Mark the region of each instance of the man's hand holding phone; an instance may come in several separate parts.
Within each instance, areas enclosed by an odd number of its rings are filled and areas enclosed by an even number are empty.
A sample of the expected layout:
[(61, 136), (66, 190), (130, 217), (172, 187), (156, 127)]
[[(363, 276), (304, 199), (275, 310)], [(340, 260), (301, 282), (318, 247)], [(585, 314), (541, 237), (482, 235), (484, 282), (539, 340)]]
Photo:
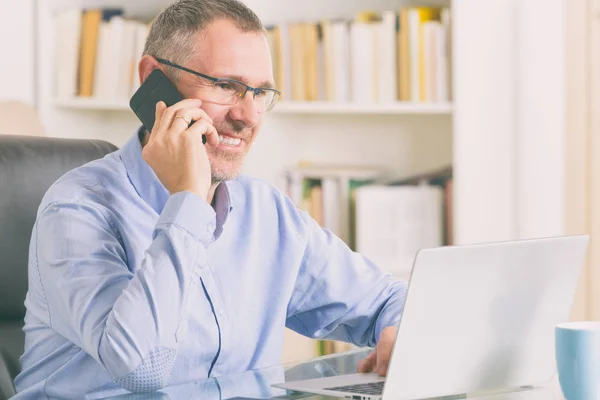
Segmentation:
[[(206, 136), (207, 143), (216, 147), (219, 143), (218, 134), (213, 125), (213, 121), (200, 106), (202, 101), (195, 99), (185, 99), (169, 107), (161, 101), (156, 104), (155, 122), (147, 143), (143, 148), (142, 153), (143, 158), (153, 170), (161, 182), (171, 194), (183, 191), (190, 191), (207, 200), (211, 184), (211, 168), (205, 147), (202, 141), (202, 135)], [(192, 126), (188, 125), (193, 121)]]

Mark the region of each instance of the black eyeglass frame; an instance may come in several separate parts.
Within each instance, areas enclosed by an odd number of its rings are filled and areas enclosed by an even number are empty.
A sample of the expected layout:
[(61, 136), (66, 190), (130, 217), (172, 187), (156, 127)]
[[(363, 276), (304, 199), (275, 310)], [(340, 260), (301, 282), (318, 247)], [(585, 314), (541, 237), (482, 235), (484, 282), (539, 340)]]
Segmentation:
[(243, 99), (248, 91), (253, 91), (255, 98), (259, 93), (261, 91), (270, 91), (275, 93), (274, 99), (271, 103), (264, 111), (270, 111), (278, 101), (279, 97), (281, 96), (281, 92), (279, 90), (272, 88), (256, 88), (234, 79), (226, 78), (218, 78), (207, 75), (190, 69), (161, 58), (155, 57), (158, 62), (165, 65), (170, 66), (203, 78), (213, 82), (234, 82), (239, 84), (245, 87), (244, 91), (239, 97)]

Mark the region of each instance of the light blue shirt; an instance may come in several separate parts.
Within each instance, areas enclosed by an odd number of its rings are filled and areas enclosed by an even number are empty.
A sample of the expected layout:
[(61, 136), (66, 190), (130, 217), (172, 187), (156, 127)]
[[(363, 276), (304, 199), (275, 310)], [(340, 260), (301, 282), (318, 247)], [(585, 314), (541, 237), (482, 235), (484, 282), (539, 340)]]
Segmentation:
[(25, 352), (21, 359), (23, 371), (15, 380), (19, 399), (64, 398), (92, 398), (129, 391), (149, 391), (172, 385), (277, 364), (281, 358), (285, 326), (311, 338), (327, 338), (374, 346), (383, 328), (398, 324), (408, 284), (393, 279), (360, 254), (351, 251), (339, 238), (319, 226), (307, 213), (296, 208), (289, 198), (267, 182), (243, 176), (217, 186), (214, 208), (193, 193), (182, 192), (170, 195), (141, 156), (141, 143), (136, 133), (122, 149), (65, 174), (48, 191), (42, 200), (32, 235), (29, 258), (29, 290), (26, 297)]

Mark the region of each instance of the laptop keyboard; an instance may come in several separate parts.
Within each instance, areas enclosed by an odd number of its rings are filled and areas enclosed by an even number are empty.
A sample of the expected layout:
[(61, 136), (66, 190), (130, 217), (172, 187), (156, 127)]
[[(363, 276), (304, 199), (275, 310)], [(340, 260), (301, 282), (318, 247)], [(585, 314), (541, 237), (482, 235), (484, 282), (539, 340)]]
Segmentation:
[(384, 385), (384, 381), (378, 381), (380, 382), (375, 382), (363, 384), (358, 384), (345, 386), (325, 388), (325, 390), (332, 390), (337, 391), (354, 393), (372, 395), (382, 395)]

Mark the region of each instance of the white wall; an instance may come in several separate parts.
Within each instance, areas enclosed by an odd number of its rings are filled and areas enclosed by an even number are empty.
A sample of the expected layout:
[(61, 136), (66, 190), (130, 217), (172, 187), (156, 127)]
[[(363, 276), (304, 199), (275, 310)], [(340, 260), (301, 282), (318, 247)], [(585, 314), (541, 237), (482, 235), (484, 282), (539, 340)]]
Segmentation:
[(0, 14), (0, 49), (2, 49), (2, 60), (0, 64), (0, 100), (21, 100), (31, 105), (35, 105), (35, 69), (34, 56), (35, 52), (34, 41), (34, 8), (35, 0), (21, 0), (17, 1), (7, 0), (0, 0), (2, 12)]
[[(455, 182), (458, 197), (455, 202), (456, 243), (467, 243), (551, 236), (564, 234), (564, 167), (565, 99), (564, 0), (505, 0), (501, 1), (455, 0), (453, 4), (453, 14), (462, 16), (460, 24), (454, 17), (454, 84), (461, 89), (455, 93), (454, 132)], [(530, 18), (543, 9), (543, 18)]]
[(515, 46), (516, 38), (514, 15), (517, 0), (482, 1), (478, 0), (455, 0), (452, 8), (454, 29), (453, 55), (454, 95), (454, 118), (455, 240), (457, 244), (507, 240), (514, 239), (516, 234), (515, 205), (516, 198), (515, 169), (515, 85)]
[[(515, 84), (517, 95), (516, 111), (518, 152), (516, 158), (517, 206), (517, 238), (526, 238), (561, 235), (565, 230), (564, 222), (565, 192), (565, 150), (565, 68), (568, 61), (565, 57), (565, 0), (519, 0), (516, 19), (517, 23), (516, 61), (517, 71)], [(543, 18), (531, 18), (536, 14), (543, 9)]]

